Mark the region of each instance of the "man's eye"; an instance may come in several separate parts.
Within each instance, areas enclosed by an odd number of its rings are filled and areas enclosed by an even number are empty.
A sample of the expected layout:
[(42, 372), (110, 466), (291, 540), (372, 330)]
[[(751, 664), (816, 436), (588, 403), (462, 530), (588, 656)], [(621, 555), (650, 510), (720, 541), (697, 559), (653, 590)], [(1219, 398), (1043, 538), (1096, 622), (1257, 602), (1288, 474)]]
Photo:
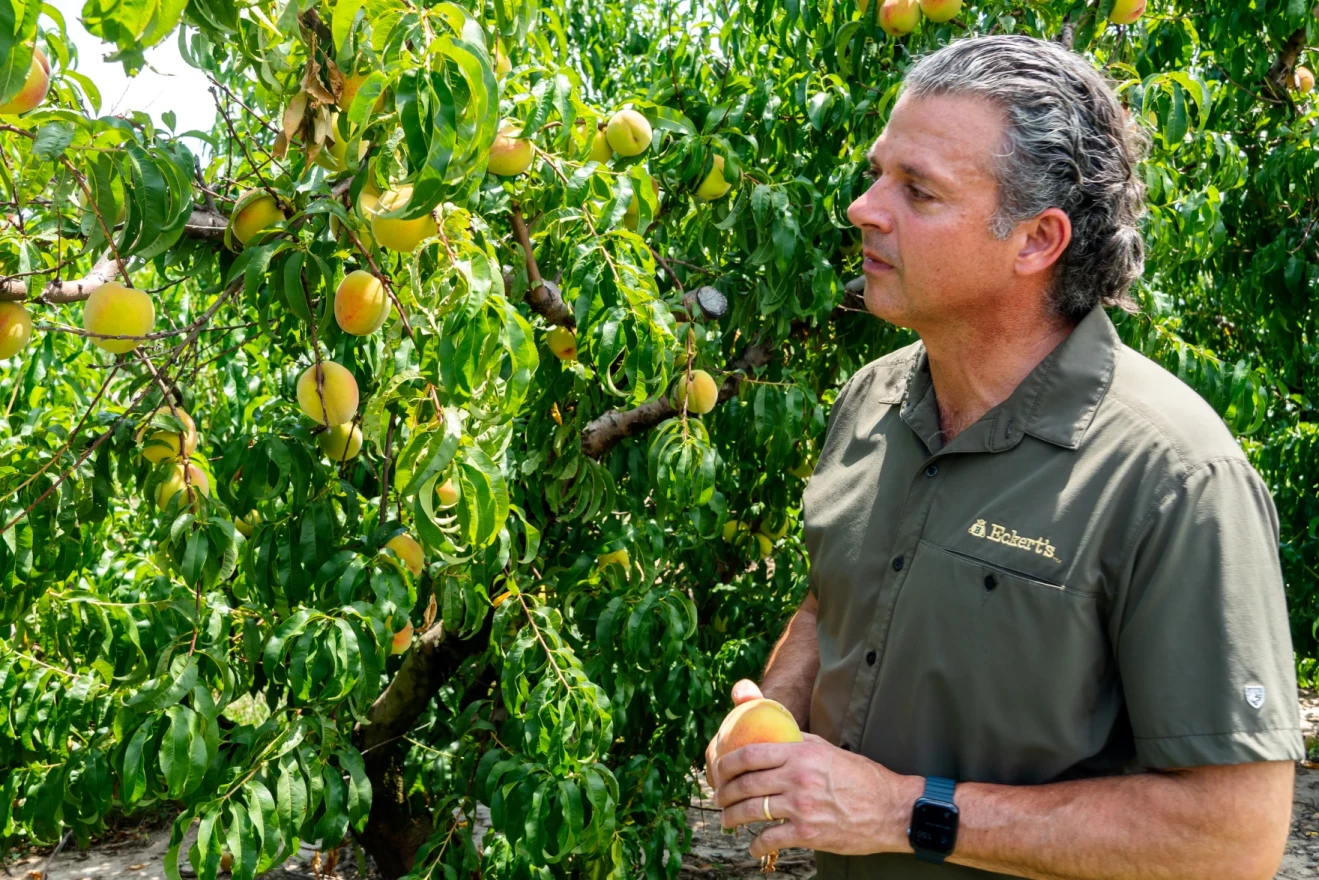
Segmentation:
[(914, 186), (908, 184), (908, 189), (914, 198), (921, 200), (930, 198), (926, 193)]

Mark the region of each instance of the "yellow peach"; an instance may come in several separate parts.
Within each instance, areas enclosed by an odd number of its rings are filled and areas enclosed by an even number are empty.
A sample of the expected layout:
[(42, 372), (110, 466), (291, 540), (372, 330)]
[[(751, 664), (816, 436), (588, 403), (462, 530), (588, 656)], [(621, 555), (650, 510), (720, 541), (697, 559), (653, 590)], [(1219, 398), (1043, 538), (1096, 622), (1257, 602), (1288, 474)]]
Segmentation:
[(638, 155), (648, 148), (652, 140), (652, 128), (645, 116), (635, 110), (625, 109), (615, 113), (608, 122), (605, 133), (609, 146), (620, 155), (627, 157)]
[(262, 520), (260, 512), (254, 509), (246, 515), (234, 519), (234, 525), (237, 531), (245, 537), (251, 537), (256, 527)]
[(337, 324), (346, 332), (360, 337), (372, 334), (382, 326), (389, 315), (390, 302), (382, 282), (372, 273), (360, 269), (349, 273), (337, 287), (334, 302), (334, 313)]
[(285, 216), (275, 198), (268, 193), (258, 190), (248, 190), (240, 196), (236, 204), (236, 209), (230, 220), (230, 228), (234, 239), (244, 245), (254, 236), (273, 225), (284, 220)]
[(921, 12), (918, 0), (885, 0), (879, 10), (879, 22), (882, 29), (891, 36), (899, 37), (907, 34), (914, 30), (920, 18)]
[(352, 459), (358, 455), (363, 444), (363, 436), (360, 426), (356, 426), (349, 422), (331, 427), (319, 436), (318, 443), (323, 452), (334, 462), (343, 462)]
[(414, 628), (410, 620), (405, 625), (403, 629), (393, 635), (391, 645), (391, 653), (395, 655), (404, 653), (409, 649), (414, 632)]
[(187, 506), (187, 502), (192, 502), (195, 508), (196, 497), (193, 493), (198, 493), (209, 498), (209, 482), (204, 472), (194, 464), (180, 462), (173, 465), (170, 476), (159, 485), (156, 494), (156, 501), (159, 508), (164, 509), (176, 495), (188, 489), (189, 495), (184, 499), (183, 506)]
[(441, 508), (448, 508), (453, 506), (459, 501), (459, 492), (452, 480), (446, 480), (436, 488), (436, 493), (439, 500)]
[(674, 404), (677, 409), (681, 410), (686, 399), (688, 413), (705, 414), (711, 411), (717, 402), (719, 390), (711, 375), (703, 370), (693, 370), (691, 376), (692, 393), (689, 400), (687, 395), (688, 383), (687, 377), (684, 373), (678, 380)]
[(0, 107), (0, 115), (14, 115), (26, 113), (40, 105), (48, 93), (50, 82), (50, 64), (44, 53), (38, 48), (34, 48), (30, 67), (22, 87), (10, 100)]
[(84, 304), (83, 325), (97, 347), (112, 353), (119, 354), (133, 351), (154, 328), (155, 312), (154, 303), (146, 292), (126, 287), (118, 282), (110, 281), (95, 289)]
[(598, 129), (592, 139), (589, 159), (602, 164), (608, 162), (612, 157), (613, 153), (613, 149), (610, 144), (605, 130)]
[(926, 18), (935, 23), (943, 23), (955, 17), (961, 8), (962, 0), (919, 0), (920, 7)]
[(561, 360), (577, 360), (577, 347), (574, 333), (570, 328), (555, 326), (547, 333), (547, 344), (553, 354)]
[(24, 306), (15, 302), (0, 302), (0, 361), (9, 358), (25, 347), (31, 337), (32, 320)]
[[(185, 429), (181, 432), (158, 430), (150, 435), (143, 450), (143, 456), (153, 463), (157, 463), (173, 458), (188, 458), (196, 451), (198, 436), (195, 424), (191, 417), (181, 410), (177, 410), (177, 416)], [(139, 442), (144, 431), (139, 431)]]
[(438, 227), (432, 215), (428, 214), (412, 219), (400, 219), (388, 218), (381, 215), (404, 207), (412, 196), (413, 188), (409, 185), (403, 185), (381, 194), (374, 205), (364, 205), (364, 209), (370, 218), (372, 234), (377, 242), (383, 247), (403, 253), (410, 253), (424, 240), (437, 232)]
[(696, 196), (705, 200), (712, 200), (717, 199), (725, 195), (731, 187), (730, 183), (726, 182), (723, 176), (725, 161), (721, 155), (716, 154), (713, 158), (713, 166), (696, 191)]
[[(355, 379), (351, 372), (338, 363), (331, 361), (323, 361), (318, 372), (317, 364), (310, 366), (300, 376), (297, 383), (297, 400), (304, 413), (313, 420), (331, 427), (351, 421), (357, 410), (359, 401), (359, 390)], [(321, 393), (317, 389), (318, 374), (321, 382)]]
[(740, 704), (730, 711), (723, 721), (717, 734), (715, 746), (716, 756), (721, 757), (747, 745), (763, 743), (791, 743), (803, 741), (802, 733), (793, 715), (777, 701), (765, 698), (756, 698)]
[(1140, 18), (1146, 8), (1147, 0), (1116, 0), (1108, 17), (1110, 22), (1121, 25), (1130, 25)]
[(390, 539), (384, 546), (388, 549), (392, 550), (414, 577), (419, 576), (423, 568), (424, 556), (422, 546), (408, 534), (400, 534)]
[(532, 165), (533, 151), (531, 141), (517, 137), (518, 131), (513, 128), (506, 127), (498, 133), (489, 151), (488, 172), (500, 176), (515, 176), (523, 173)]

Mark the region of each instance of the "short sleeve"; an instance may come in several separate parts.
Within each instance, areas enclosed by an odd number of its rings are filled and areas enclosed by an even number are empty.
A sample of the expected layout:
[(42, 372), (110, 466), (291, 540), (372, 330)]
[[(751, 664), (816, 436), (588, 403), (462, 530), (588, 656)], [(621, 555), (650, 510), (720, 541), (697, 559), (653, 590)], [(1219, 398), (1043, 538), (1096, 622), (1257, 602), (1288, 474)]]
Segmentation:
[[(826, 454), (831, 440), (837, 440), (833, 436), (833, 430), (839, 413), (843, 411), (849, 392), (862, 371), (858, 371), (847, 380), (839, 391), (831, 407), (821, 451), (817, 459), (817, 469), (827, 461)], [(819, 600), (819, 592), (815, 568), (812, 565), (808, 573), (808, 593)], [(802, 502), (806, 503), (806, 491)]]
[(1277, 514), (1264, 483), (1246, 460), (1233, 458), (1209, 461), (1194, 468), (1181, 484), (1163, 496), (1140, 525), (1128, 554), (1124, 589), (1116, 602), (1110, 629), (1139, 762), (1156, 769), (1303, 758), (1293, 653), (1279, 559)]

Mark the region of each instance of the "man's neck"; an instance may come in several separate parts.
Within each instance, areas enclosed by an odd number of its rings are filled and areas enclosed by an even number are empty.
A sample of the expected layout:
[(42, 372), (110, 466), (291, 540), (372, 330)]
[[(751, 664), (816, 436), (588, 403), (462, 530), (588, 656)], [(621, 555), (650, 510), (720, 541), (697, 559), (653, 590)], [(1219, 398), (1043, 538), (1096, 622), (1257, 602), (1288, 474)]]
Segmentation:
[(945, 444), (1011, 395), (1013, 391), (1046, 356), (1071, 333), (1075, 325), (1041, 314), (1015, 320), (999, 315), (980, 317), (973, 323), (951, 323), (920, 334), (929, 358), (929, 365), (939, 409), (941, 435)]

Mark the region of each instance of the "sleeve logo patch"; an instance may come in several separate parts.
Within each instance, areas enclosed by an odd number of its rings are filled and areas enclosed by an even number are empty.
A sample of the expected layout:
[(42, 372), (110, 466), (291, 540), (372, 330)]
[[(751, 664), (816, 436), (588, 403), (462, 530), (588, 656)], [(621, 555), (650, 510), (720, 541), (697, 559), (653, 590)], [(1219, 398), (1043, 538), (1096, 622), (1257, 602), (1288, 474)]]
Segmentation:
[(1259, 710), (1265, 702), (1266, 694), (1265, 686), (1258, 684), (1249, 684), (1244, 687), (1244, 695), (1247, 703), (1253, 708)]

